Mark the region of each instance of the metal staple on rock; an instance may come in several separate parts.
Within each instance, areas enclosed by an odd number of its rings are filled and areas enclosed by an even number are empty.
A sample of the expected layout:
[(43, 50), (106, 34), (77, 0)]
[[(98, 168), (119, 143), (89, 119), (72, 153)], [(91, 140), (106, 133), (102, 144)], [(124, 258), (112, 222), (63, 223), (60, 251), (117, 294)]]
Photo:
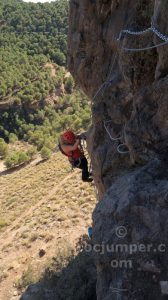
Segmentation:
[(168, 45), (168, 36), (165, 35), (160, 32), (155, 27), (153, 21), (151, 23), (151, 27), (148, 28), (144, 30), (140, 31), (133, 31), (125, 29), (121, 31), (118, 38), (117, 39), (119, 42), (121, 39), (123, 34), (136, 35), (141, 35), (145, 34), (149, 32), (153, 32), (155, 34), (161, 39), (165, 42), (163, 42), (152, 46), (141, 48), (130, 48), (122, 47), (120, 48), (126, 51), (134, 52), (141, 51), (149, 50), (166, 45), (167, 43)]
[(129, 150), (124, 151), (120, 150), (121, 146), (125, 146), (126, 148), (126, 145), (124, 144), (119, 144), (117, 148), (118, 153), (122, 154), (126, 154), (130, 152)]
[(109, 136), (112, 141), (116, 141), (121, 139), (121, 137), (113, 138), (110, 133), (106, 125), (106, 123), (108, 123), (113, 122), (111, 120), (109, 121), (104, 121), (104, 127)]
[[(121, 46), (123, 45), (123, 41), (122, 44), (120, 47), (122, 50), (133, 52), (137, 52), (142, 51), (149, 50), (166, 45), (167, 43), (168, 45), (168, 36), (166, 36), (159, 32), (155, 27), (153, 21), (151, 21), (151, 26), (148, 28), (144, 30), (140, 31), (134, 31), (126, 29), (121, 30), (121, 31), (117, 40), (120, 42), (123, 34), (135, 35), (137, 36), (145, 34), (151, 31), (152, 32), (157, 35), (160, 39), (164, 40), (164, 42), (159, 44), (147, 47), (141, 48), (128, 48)], [(102, 84), (95, 94), (93, 98), (93, 102), (99, 94), (103, 91), (103, 93), (108, 86), (108, 85), (112, 83), (111, 75), (117, 55), (117, 51), (116, 50), (110, 71), (108, 77), (107, 75), (107, 80)], [(122, 137), (114, 138), (112, 137), (106, 125), (106, 122), (104, 122), (104, 126), (111, 140), (114, 141), (118, 140)], [(120, 147), (124, 145), (122, 144), (117, 147), (117, 151), (121, 154), (127, 153), (130, 151), (122, 151), (121, 152)]]
[[(131, 293), (131, 291), (127, 289), (115, 288), (111, 287), (110, 290), (111, 288), (111, 293), (116, 293), (121, 295), (122, 292), (126, 292), (130, 294), (131, 296), (135, 294), (138, 290), (132, 291)], [(142, 290), (140, 289), (139, 289), (140, 292)]]
[(124, 292), (128, 292), (128, 289), (114, 288), (109, 289), (111, 290), (111, 292), (117, 293)]
[[(149, 32), (152, 32), (165, 42), (160, 43), (156, 45), (151, 46), (142, 48), (129, 48), (123, 47), (123, 41), (121, 45), (119, 45), (119, 48), (125, 51), (136, 52), (149, 50), (166, 45), (167, 43), (168, 45), (168, 36), (165, 35), (158, 31), (155, 27), (153, 21), (151, 21), (151, 26), (148, 28), (144, 30), (140, 31), (134, 31), (126, 29), (122, 30), (121, 31), (117, 40), (120, 44), (123, 33), (124, 34), (126, 34), (138, 36), (143, 35)], [(117, 55), (117, 51), (116, 51), (110, 70), (109, 75), (108, 75), (106, 80), (100, 87), (95, 94), (92, 100), (93, 102), (99, 94), (103, 91), (103, 94), (108, 85), (112, 83), (112, 79), (111, 76), (116, 59)], [(121, 137), (115, 138), (112, 137), (106, 125), (106, 124), (111, 121), (104, 121), (104, 127), (109, 136), (112, 141), (116, 141), (121, 139)], [(119, 144), (117, 147), (117, 149), (118, 153), (122, 154), (126, 154), (129, 153), (129, 150), (123, 151), (120, 148), (123, 146), (125, 146), (125, 144)], [(118, 292), (120, 291), (117, 289), (113, 289), (113, 291)]]
[[(116, 141), (121, 139), (121, 136), (117, 138), (113, 138), (110, 133), (106, 125), (106, 123), (109, 123), (113, 121), (111, 120), (107, 121), (104, 121), (104, 127), (109, 136), (112, 141)], [(120, 150), (121, 146), (125, 146), (125, 144), (119, 144), (117, 147), (117, 152), (120, 154), (125, 154), (129, 153), (129, 150), (124, 151)]]
[(151, 31), (153, 31), (153, 33), (154, 33), (161, 39), (167, 42), (168, 40), (168, 36), (165, 35), (158, 31), (155, 27), (152, 21), (151, 23)]
[(145, 34), (150, 31), (151, 31), (151, 27), (150, 27), (145, 30), (140, 31), (136, 31), (126, 30), (128, 29), (121, 30), (121, 31), (117, 40), (120, 41), (123, 33), (126, 33), (132, 35), (140, 35)]
[(151, 50), (165, 45), (168, 44), (168, 40), (167, 42), (165, 42), (152, 46), (141, 48), (127, 48), (125, 47), (121, 48), (125, 51), (132, 52), (139, 52), (149, 50)]
[[(164, 40), (164, 42), (156, 45), (143, 48), (126, 48), (121, 45), (120, 48), (126, 51), (139, 51), (148, 50), (162, 46), (168, 43), (168, 36), (165, 35), (158, 31), (155, 27), (153, 21), (151, 21), (151, 26), (148, 28), (144, 30), (138, 31), (133, 31), (128, 29), (124, 29), (120, 31), (119, 37), (117, 39), (118, 42), (120, 42), (123, 34), (135, 35), (137, 36), (145, 34), (149, 32), (152, 32), (157, 35), (160, 39)], [(107, 79), (100, 87), (96, 92), (92, 100), (94, 101), (96, 98), (100, 93), (101, 92), (105, 90), (109, 83), (111, 83), (111, 75), (117, 55), (117, 51), (116, 50), (109, 74), (107, 77)]]
[[(117, 39), (118, 42), (120, 42), (123, 34), (136, 35), (136, 36), (146, 34), (146, 33), (151, 32), (155, 33), (160, 39), (164, 40), (164, 43), (160, 43), (160, 44), (144, 48), (138, 48), (140, 49), (132, 48), (126, 48), (121, 45), (120, 48), (127, 51), (139, 51), (151, 49), (162, 46), (168, 43), (168, 36), (164, 35), (155, 28), (153, 21), (151, 21), (151, 26), (148, 28), (144, 30), (138, 31), (133, 31), (128, 29), (124, 29), (120, 31), (119, 37)], [(111, 75), (114, 65), (117, 55), (117, 51), (116, 51), (109, 74), (107, 77), (107, 79), (100, 87), (96, 92), (92, 100), (94, 101), (99, 94), (107, 88), (108, 84), (109, 84), (112, 82), (111, 77)]]

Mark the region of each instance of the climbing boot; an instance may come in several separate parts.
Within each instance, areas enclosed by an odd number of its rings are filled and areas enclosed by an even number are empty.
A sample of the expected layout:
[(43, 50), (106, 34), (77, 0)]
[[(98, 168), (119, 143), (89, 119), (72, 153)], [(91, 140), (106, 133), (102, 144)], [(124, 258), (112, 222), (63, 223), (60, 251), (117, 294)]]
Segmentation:
[(88, 178), (82, 181), (87, 182), (92, 182), (93, 180), (93, 178), (89, 178), (91, 177)]

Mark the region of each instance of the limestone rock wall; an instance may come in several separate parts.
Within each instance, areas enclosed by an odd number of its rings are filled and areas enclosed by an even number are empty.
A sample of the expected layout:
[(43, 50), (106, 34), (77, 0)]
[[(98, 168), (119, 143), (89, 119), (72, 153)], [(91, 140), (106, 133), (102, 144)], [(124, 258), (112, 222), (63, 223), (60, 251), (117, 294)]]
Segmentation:
[[(143, 242), (147, 244), (151, 242), (152, 229), (156, 232), (152, 240), (155, 244), (167, 241), (166, 228), (168, 211), (167, 203), (168, 185), (167, 178), (168, 114), (167, 96), (168, 92), (168, 44), (148, 51), (134, 52), (125, 52), (120, 47), (141, 48), (159, 44), (164, 41), (151, 32), (138, 36), (123, 35), (119, 43), (117, 39), (122, 29), (130, 29), (134, 31), (143, 30), (151, 26), (151, 19), (156, 27), (161, 33), (168, 35), (168, 21), (167, 17), (168, 1), (164, 0), (71, 0), (70, 4), (68, 52), (68, 67), (76, 81), (90, 98), (92, 102), (92, 124), (88, 134), (88, 147), (92, 161), (95, 180), (101, 200), (97, 206), (93, 215), (93, 239), (95, 244), (106, 243), (118, 243), (121, 239), (111, 233), (120, 224), (124, 224), (128, 233), (126, 237), (126, 244)], [(110, 265), (111, 255), (95, 255), (98, 273), (97, 295), (99, 300), (118, 299), (164, 299), (161, 294), (160, 281), (168, 280), (168, 270), (165, 264), (167, 260), (166, 256), (159, 254), (156, 258), (151, 252), (146, 255), (137, 255), (132, 259), (136, 262), (130, 272), (126, 268), (114, 270)], [(145, 291), (141, 294), (150, 271), (144, 271), (149, 260), (153, 263), (160, 273), (159, 278), (151, 279)], [(97, 91), (108, 78), (109, 82), (98, 96), (94, 97)], [(120, 295), (110, 288), (117, 285), (120, 290)], [(136, 287), (139, 291), (134, 297), (134, 278)], [(115, 141), (110, 138), (104, 126), (105, 124), (111, 136)], [(127, 292), (122, 292), (127, 281)], [(128, 152), (124, 154), (117, 151), (118, 146), (120, 150)], [(115, 252), (113, 258), (119, 257)], [(124, 143), (125, 147), (119, 146)], [(152, 276), (157, 274), (151, 272)]]

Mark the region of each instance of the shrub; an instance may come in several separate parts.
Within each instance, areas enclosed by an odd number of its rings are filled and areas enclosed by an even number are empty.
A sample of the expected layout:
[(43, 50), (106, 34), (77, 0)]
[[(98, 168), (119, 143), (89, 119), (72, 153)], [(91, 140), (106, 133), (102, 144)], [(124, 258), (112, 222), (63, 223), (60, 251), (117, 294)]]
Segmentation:
[(68, 93), (72, 93), (73, 91), (74, 86), (75, 84), (73, 79), (71, 75), (70, 77), (66, 79), (65, 83), (64, 87), (65, 85), (65, 89)]
[(12, 144), (16, 142), (18, 140), (17, 136), (13, 133), (10, 133), (9, 136), (9, 143), (13, 143)]
[(44, 143), (44, 136), (42, 130), (40, 131), (41, 130), (36, 130), (33, 132), (30, 131), (30, 135), (28, 139), (29, 143), (31, 143), (35, 145), (36, 146), (37, 146), (38, 151), (43, 147)]
[(19, 165), (23, 163), (28, 162), (30, 158), (29, 157), (26, 152), (18, 152), (18, 163)]
[(29, 148), (27, 152), (28, 157), (31, 159), (33, 159), (37, 153), (37, 148), (32, 146), (32, 147)]
[(44, 146), (51, 150), (53, 150), (55, 147), (55, 139), (52, 137), (47, 137), (45, 138), (44, 136)]
[(2, 138), (0, 138), (0, 157), (4, 158), (7, 154), (8, 150), (8, 146)]
[(5, 220), (0, 218), (0, 229), (8, 225), (8, 222)]
[(35, 283), (36, 279), (34, 270), (31, 265), (29, 265), (26, 271), (23, 272), (22, 276), (16, 283), (17, 288), (22, 289), (20, 288), (25, 288), (29, 285), (33, 283)]
[(13, 167), (17, 165), (18, 163), (18, 153), (14, 152), (12, 153), (10, 153), (6, 158), (4, 164), (5, 162), (5, 165), (8, 169)]
[(44, 146), (41, 150), (40, 152), (42, 159), (49, 159), (51, 156), (51, 150), (48, 148)]
[(18, 166), (29, 161), (30, 159), (27, 153), (23, 151), (19, 151), (17, 152), (18, 151), (10, 153), (9, 154), (6, 158), (5, 163), (5, 165), (8, 169), (13, 167)]

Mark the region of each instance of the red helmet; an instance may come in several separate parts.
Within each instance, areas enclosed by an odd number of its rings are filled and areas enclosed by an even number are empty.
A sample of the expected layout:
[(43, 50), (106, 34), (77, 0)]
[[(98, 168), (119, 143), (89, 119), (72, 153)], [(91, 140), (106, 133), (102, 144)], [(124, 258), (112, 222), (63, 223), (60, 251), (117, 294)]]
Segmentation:
[(62, 136), (64, 141), (70, 143), (70, 144), (74, 144), (76, 140), (76, 137), (74, 133), (70, 130), (69, 130), (65, 132), (64, 132)]

